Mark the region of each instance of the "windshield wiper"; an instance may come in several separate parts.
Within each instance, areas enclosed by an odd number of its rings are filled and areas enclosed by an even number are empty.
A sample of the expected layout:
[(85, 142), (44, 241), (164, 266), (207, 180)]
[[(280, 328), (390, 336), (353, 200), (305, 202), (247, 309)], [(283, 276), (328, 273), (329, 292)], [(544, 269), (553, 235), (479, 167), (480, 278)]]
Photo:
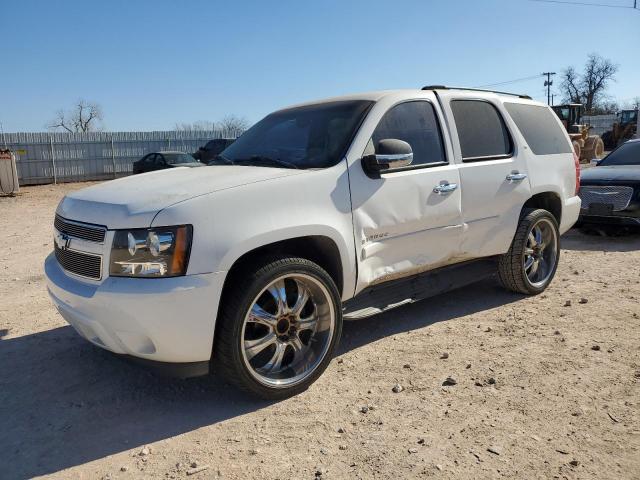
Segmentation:
[(256, 164), (269, 164), (281, 166), (286, 168), (290, 168), (299, 169), (299, 167), (295, 164), (278, 159), (259, 155), (255, 155), (245, 159), (234, 160), (234, 164), (239, 164), (243, 163), (251, 165)]

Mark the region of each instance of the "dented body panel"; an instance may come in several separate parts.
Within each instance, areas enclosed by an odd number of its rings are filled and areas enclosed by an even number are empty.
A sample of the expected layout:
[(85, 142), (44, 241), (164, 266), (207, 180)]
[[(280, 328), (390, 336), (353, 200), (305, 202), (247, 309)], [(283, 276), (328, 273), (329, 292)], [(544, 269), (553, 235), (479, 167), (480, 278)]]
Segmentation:
[[(434, 107), (438, 120), (443, 123), (442, 113), (433, 92), (417, 92), (412, 95), (389, 95), (378, 101), (367, 117), (347, 155), (351, 185), (354, 231), (358, 268), (357, 293), (368, 286), (446, 264), (453, 258), (459, 255), (463, 229), (461, 206), (461, 190), (457, 189), (447, 196), (439, 195), (432, 190), (442, 182), (460, 184), (458, 167), (453, 164), (382, 174), (377, 178), (370, 178), (362, 168), (360, 161), (374, 130), (385, 113), (394, 106), (406, 101), (427, 101)], [(451, 142), (447, 131), (442, 128), (445, 151), (448, 157), (452, 156)]]

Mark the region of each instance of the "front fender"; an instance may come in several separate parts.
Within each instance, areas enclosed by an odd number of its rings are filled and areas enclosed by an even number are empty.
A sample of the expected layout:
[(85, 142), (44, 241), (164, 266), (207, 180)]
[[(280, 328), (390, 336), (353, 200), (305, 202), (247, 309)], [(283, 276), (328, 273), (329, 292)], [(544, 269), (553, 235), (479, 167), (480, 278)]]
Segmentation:
[(355, 287), (356, 263), (349, 189), (344, 161), (335, 166), (322, 170), (306, 171), (302, 174), (284, 177), (225, 190), (202, 196), (174, 205), (160, 212), (153, 221), (153, 225), (193, 224), (193, 239), (188, 274), (227, 272), (241, 256), (257, 248), (284, 240), (312, 236), (328, 237), (337, 246), (343, 273), (343, 295), (350, 299)]

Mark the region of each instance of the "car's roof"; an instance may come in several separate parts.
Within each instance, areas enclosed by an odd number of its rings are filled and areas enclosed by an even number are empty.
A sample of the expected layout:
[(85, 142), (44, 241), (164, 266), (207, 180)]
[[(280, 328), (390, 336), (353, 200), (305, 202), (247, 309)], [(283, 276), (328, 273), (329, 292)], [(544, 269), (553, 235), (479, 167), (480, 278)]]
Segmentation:
[(189, 153), (178, 151), (159, 151), (153, 153), (164, 154), (183, 154), (190, 155)]
[[(393, 90), (385, 90), (375, 91), (332, 97), (294, 104), (280, 110), (315, 105), (333, 102), (346, 101), (367, 101), (376, 102), (387, 96), (397, 95), (410, 97), (419, 93), (424, 93), (425, 90), (419, 89), (397, 89)], [(464, 93), (471, 97), (484, 97), (497, 96), (502, 99), (519, 102), (524, 102), (539, 105), (547, 105), (542, 103), (514, 94), (481, 90), (468, 90), (463, 88), (446, 87), (442, 88), (429, 88), (425, 91), (453, 91)]]

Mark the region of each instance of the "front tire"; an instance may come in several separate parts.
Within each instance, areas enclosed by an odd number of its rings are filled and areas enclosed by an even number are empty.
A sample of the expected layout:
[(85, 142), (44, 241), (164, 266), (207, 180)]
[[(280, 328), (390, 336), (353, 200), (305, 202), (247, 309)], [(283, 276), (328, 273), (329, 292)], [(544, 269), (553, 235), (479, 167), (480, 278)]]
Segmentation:
[(523, 213), (509, 251), (500, 258), (498, 270), (499, 279), (502, 285), (509, 290), (528, 295), (535, 295), (544, 291), (553, 279), (557, 268), (560, 253), (559, 232), (557, 221), (551, 213), (542, 209), (525, 209)]
[(260, 397), (271, 400), (285, 398), (304, 391), (321, 375), (328, 365), (338, 344), (342, 328), (342, 313), (339, 293), (332, 278), (318, 265), (306, 259), (291, 257), (281, 257), (266, 261), (263, 266), (255, 271), (246, 271), (229, 285), (224, 298), (215, 339), (214, 359), (221, 372), (229, 381), (242, 389)]

